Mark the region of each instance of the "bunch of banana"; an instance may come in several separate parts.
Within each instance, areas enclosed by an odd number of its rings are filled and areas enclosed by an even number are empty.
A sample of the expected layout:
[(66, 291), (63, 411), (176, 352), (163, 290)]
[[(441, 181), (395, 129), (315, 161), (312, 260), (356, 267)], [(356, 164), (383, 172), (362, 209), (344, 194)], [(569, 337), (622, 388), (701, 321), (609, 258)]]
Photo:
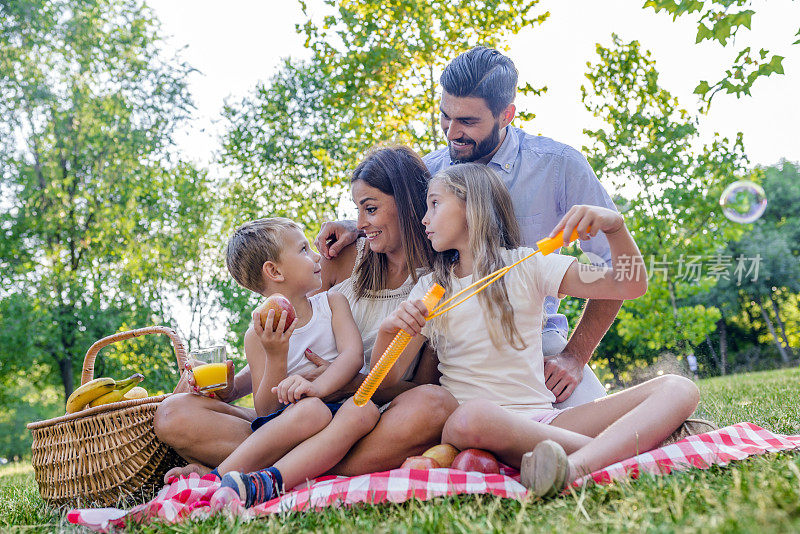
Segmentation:
[(124, 380), (118, 381), (108, 377), (98, 378), (84, 384), (75, 390), (69, 397), (66, 404), (66, 413), (69, 414), (77, 412), (87, 407), (87, 405), (92, 407), (121, 400), (125, 394), (143, 380), (143, 375), (137, 373)]

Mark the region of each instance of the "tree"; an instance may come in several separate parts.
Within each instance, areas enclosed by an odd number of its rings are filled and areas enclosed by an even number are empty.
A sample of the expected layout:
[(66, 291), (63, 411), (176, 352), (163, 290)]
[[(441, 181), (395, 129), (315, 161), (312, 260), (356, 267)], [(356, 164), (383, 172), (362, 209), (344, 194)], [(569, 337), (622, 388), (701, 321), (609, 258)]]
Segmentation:
[[(229, 121), (221, 162), (231, 176), (226, 203), (235, 219), (264, 214), (287, 215), (304, 223), (311, 234), (325, 218), (331, 217), (345, 189), (346, 178), (369, 147), (380, 142), (393, 141), (409, 144), (422, 154), (438, 146), (441, 138), (437, 104), (438, 74), (446, 62), (474, 44), (498, 45), (504, 36), (545, 21), (549, 13), (532, 14), (538, 0), (458, 2), (407, 0), (378, 3), (325, 0), (322, 7), (328, 11), (320, 20), (314, 18), (306, 2), (300, 2), (309, 20), (298, 28), (312, 53), (308, 61), (287, 60), (267, 85), (258, 86), (251, 96), (226, 108), (225, 117)], [(527, 84), (522, 90), (536, 91)]]
[[(656, 12), (664, 11), (672, 15), (674, 20), (680, 17), (697, 15), (698, 21), (696, 43), (713, 39), (725, 47), (733, 44), (737, 35), (743, 28), (750, 29), (756, 12), (752, 9), (744, 9), (751, 4), (751, 0), (647, 0), (644, 4), (643, 8), (651, 8)], [(706, 110), (710, 106), (712, 98), (720, 91), (738, 96), (750, 95), (752, 86), (761, 77), (784, 73), (782, 61), (784, 57), (762, 48), (757, 52), (748, 46), (740, 49), (732, 64), (726, 68), (723, 76), (715, 82), (701, 81), (695, 89), (695, 93), (700, 95), (706, 103)], [(793, 39), (792, 45), (800, 45), (800, 26), (794, 37), (787, 36), (786, 44)]]
[[(174, 160), (170, 152), (172, 132), (191, 107), (185, 81), (189, 66), (160, 54), (157, 26), (148, 9), (136, 0), (89, 0), (76, 3), (62, 0), (0, 1), (0, 114), (5, 119), (0, 125), (0, 191), (10, 207), (0, 215), (3, 238), (0, 248), (0, 262), (4, 275), (0, 293), (0, 316), (5, 343), (0, 348), (4, 374), (43, 365), (58, 375), (65, 395), (69, 395), (75, 385), (74, 372), (92, 341), (116, 331), (171, 320), (168, 296), (185, 285), (184, 262), (195, 253), (193, 244), (206, 229), (211, 200), (206, 173)], [(144, 363), (121, 348), (105, 350), (98, 371), (142, 370), (152, 390), (166, 389), (176, 374), (167, 342), (145, 338), (130, 344), (144, 351)]]
[(702, 342), (720, 317), (718, 308), (704, 304), (688, 302), (691, 297), (705, 292), (716, 283), (714, 277), (698, 276), (693, 260), (710, 260), (728, 241), (742, 231), (720, 214), (718, 201), (723, 185), (743, 172), (744, 156), (741, 135), (734, 141), (718, 138), (697, 151), (697, 118), (690, 115), (667, 90), (659, 86), (656, 67), (648, 52), (642, 52), (637, 41), (624, 43), (614, 34), (612, 47), (597, 46), (598, 60), (588, 68), (589, 89), (581, 87), (585, 106), (604, 123), (598, 130), (584, 130), (594, 143), (587, 150), (590, 163), (600, 178), (629, 191), (630, 203), (626, 218), (649, 270), (650, 284), (646, 295), (623, 306), (615, 329), (629, 345), (630, 354), (647, 361), (655, 350), (674, 350), (686, 356), (690, 346)]

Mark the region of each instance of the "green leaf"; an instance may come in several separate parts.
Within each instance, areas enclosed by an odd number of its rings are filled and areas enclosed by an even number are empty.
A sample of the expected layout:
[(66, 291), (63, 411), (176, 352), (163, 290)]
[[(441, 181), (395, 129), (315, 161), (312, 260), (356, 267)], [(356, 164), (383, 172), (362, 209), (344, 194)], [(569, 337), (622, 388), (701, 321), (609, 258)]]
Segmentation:
[(695, 88), (693, 92), (694, 94), (698, 94), (704, 96), (710, 89), (709, 83), (706, 81), (701, 81)]

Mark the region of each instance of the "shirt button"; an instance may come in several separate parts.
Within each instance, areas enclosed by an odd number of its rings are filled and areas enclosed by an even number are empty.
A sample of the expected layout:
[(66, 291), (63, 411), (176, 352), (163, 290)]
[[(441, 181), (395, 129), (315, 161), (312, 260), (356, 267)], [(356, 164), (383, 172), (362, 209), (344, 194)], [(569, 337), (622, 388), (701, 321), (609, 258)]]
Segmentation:
[(504, 167), (506, 168), (504, 169), (508, 169), (510, 168), (510, 164), (508, 163), (506, 163)]

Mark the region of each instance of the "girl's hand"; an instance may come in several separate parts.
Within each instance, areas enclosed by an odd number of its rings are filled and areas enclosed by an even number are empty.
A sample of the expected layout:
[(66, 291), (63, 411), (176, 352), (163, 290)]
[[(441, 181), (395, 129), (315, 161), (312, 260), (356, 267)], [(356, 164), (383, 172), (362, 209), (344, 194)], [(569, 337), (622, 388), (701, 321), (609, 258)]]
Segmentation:
[(291, 404), (296, 402), (305, 397), (319, 397), (319, 394), (314, 387), (313, 383), (298, 375), (291, 375), (280, 382), (277, 386), (270, 389), (277, 396), (277, 400), (282, 404)]
[(262, 327), (260, 317), (256, 309), (252, 313), (254, 331), (260, 340), (265, 350), (269, 354), (284, 354), (288, 352), (289, 340), (297, 324), (298, 320), (297, 317), (288, 328), (284, 331), (286, 320), (286, 310), (282, 311), (280, 319), (276, 330), (272, 329), (275, 314), (274, 309), (270, 309), (265, 323), (266, 327)]
[(425, 317), (429, 314), (423, 300), (403, 301), (397, 309), (382, 322), (380, 328), (384, 332), (394, 335), (401, 329), (413, 337), (420, 333), (426, 322)]
[(585, 205), (575, 205), (567, 212), (548, 237), (553, 237), (563, 230), (564, 242), (565, 247), (569, 244), (569, 239), (575, 229), (581, 240), (587, 240), (596, 235), (599, 230), (607, 234), (615, 233), (624, 227), (624, 220), (621, 214), (613, 210), (597, 206)]

